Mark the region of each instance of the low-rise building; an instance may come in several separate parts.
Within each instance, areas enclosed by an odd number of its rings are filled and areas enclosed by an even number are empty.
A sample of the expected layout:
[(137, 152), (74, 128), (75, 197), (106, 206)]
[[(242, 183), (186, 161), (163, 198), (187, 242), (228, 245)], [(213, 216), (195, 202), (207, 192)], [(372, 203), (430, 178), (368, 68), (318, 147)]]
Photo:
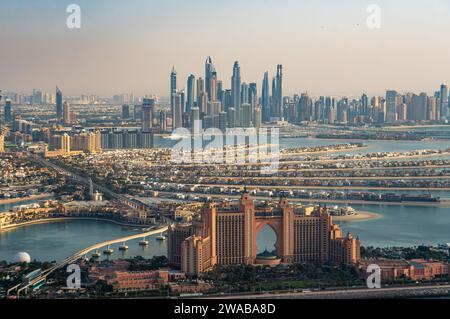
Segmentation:
[(155, 290), (160, 288), (169, 283), (169, 270), (157, 270), (155, 271), (129, 272), (121, 271), (116, 271), (110, 275), (106, 276), (106, 283), (111, 286), (114, 292), (146, 291)]
[(450, 267), (448, 263), (436, 261), (429, 261), (420, 259), (410, 260), (393, 260), (377, 259), (375, 260), (361, 260), (359, 263), (359, 267), (363, 275), (368, 276), (367, 269), (370, 265), (376, 265), (380, 267), (381, 273), (381, 282), (393, 282), (400, 279), (409, 279), (414, 281), (425, 280), (430, 280), (437, 277), (449, 277)]

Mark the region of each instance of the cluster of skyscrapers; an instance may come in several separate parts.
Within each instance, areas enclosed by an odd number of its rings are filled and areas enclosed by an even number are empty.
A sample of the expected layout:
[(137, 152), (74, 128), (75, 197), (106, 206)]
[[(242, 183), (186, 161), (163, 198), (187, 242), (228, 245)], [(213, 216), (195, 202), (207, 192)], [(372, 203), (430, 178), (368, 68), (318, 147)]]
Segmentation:
[[(226, 128), (245, 127), (261, 127), (261, 123), (271, 123), (282, 121), (298, 124), (310, 123), (348, 125), (437, 122), (446, 123), (450, 117), (448, 86), (444, 84), (431, 96), (426, 93), (410, 93), (402, 94), (394, 90), (388, 90), (384, 96), (369, 96), (365, 94), (358, 98), (325, 96), (313, 97), (305, 93), (288, 96), (283, 95), (283, 65), (277, 65), (275, 75), (270, 80), (269, 71), (264, 73), (260, 93), (256, 82), (247, 83), (241, 79), (241, 68), (237, 60), (233, 65), (229, 90), (220, 79), (212, 60), (209, 56), (205, 63), (205, 77), (197, 77), (192, 74), (188, 76), (186, 89), (180, 89), (178, 74), (173, 67), (170, 76), (170, 109), (167, 113), (158, 103), (157, 98), (147, 98), (139, 99), (142, 103), (134, 104), (134, 115), (130, 116), (130, 104), (122, 104), (122, 120), (132, 119), (141, 123), (141, 130), (137, 133), (148, 134), (156, 132), (166, 132), (172, 129), (194, 127), (194, 123), (201, 123), (203, 129), (218, 128), (224, 132)], [(76, 118), (70, 104), (63, 99), (62, 91), (57, 87), (55, 93), (49, 101), (55, 105), (56, 120), (65, 125), (76, 124)], [(11, 93), (4, 101), (4, 123), (11, 124), (20, 121), (12, 111)], [(41, 102), (41, 92), (34, 90), (33, 94), (24, 102), (29, 103)], [(121, 101), (128, 100), (136, 101), (133, 94), (125, 96), (114, 96)], [(150, 139), (146, 137), (135, 137), (145, 142), (136, 144), (148, 145)], [(117, 142), (134, 147), (133, 136), (130, 142)], [(122, 136), (122, 141), (128, 140), (127, 136)], [(111, 147), (118, 143), (112, 143)]]
[(194, 121), (201, 121), (203, 128), (217, 127), (221, 129), (237, 127), (260, 127), (262, 123), (270, 123), (282, 120), (297, 124), (301, 123), (310, 122), (325, 124), (346, 124), (350, 125), (369, 124), (390, 124), (406, 122), (446, 122), (450, 115), (449, 106), (449, 95), (447, 86), (443, 84), (433, 96), (429, 96), (425, 93), (416, 94), (412, 93), (401, 94), (393, 90), (388, 90), (385, 96), (376, 96), (370, 97), (364, 93), (358, 100), (345, 97), (322, 96), (315, 99), (306, 93), (291, 97), (283, 95), (283, 66), (278, 64), (276, 74), (270, 82), (269, 73), (265, 71), (259, 96), (257, 84), (243, 82), (241, 76), (241, 69), (238, 60), (234, 63), (232, 72), (230, 89), (225, 89), (222, 80), (218, 80), (218, 75), (211, 58), (208, 57), (205, 64), (205, 77), (196, 78), (192, 73), (187, 80), (187, 90), (178, 90), (178, 76), (174, 67), (170, 76), (170, 112), (172, 116), (172, 125), (174, 129), (182, 127), (193, 127)]
[(204, 128), (217, 128), (221, 129), (239, 127), (260, 127), (262, 121), (278, 120), (282, 118), (283, 92), (283, 83), (282, 65), (277, 65), (277, 73), (272, 82), (272, 95), (270, 95), (268, 73), (265, 73), (262, 88), (262, 101), (258, 97), (257, 84), (243, 82), (241, 76), (241, 70), (238, 60), (233, 64), (230, 89), (224, 88), (223, 81), (219, 79), (211, 57), (208, 57), (205, 64), (205, 76), (197, 78), (192, 73), (187, 80), (187, 90), (178, 90), (178, 76), (174, 67), (170, 76), (170, 111), (172, 115), (172, 125), (174, 129), (182, 127), (193, 127), (195, 121), (201, 121)]
[(347, 97), (338, 98), (322, 96), (314, 101), (308, 94), (295, 95), (293, 98), (285, 98), (284, 105), (284, 116), (285, 120), (295, 123), (310, 122), (315, 122), (325, 124), (346, 124), (350, 125), (367, 124), (390, 124), (412, 122), (410, 123), (433, 122), (444, 122), (448, 120), (449, 116), (449, 96), (447, 86), (443, 84), (440, 89), (432, 97), (425, 93), (418, 94), (412, 93), (401, 94), (394, 90), (387, 90), (385, 96), (374, 96), (370, 98), (365, 93), (358, 99), (350, 99)]

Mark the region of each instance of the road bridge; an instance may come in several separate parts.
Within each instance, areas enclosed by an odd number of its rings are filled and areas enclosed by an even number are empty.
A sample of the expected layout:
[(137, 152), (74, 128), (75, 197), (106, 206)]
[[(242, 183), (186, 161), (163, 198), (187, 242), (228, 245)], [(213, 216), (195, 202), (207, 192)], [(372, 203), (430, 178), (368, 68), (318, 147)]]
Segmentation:
[(164, 226), (159, 228), (149, 230), (149, 231), (125, 237), (107, 241), (90, 246), (78, 252), (58, 263), (50, 268), (45, 270), (37, 277), (32, 280), (26, 284), (22, 283), (11, 288), (7, 291), (7, 295), (11, 295), (15, 290), (18, 297), (23, 292), (36, 285), (44, 280), (55, 271), (73, 263), (87, 254), (91, 252), (110, 245), (121, 243), (136, 239), (139, 239), (152, 236), (166, 232), (168, 230), (168, 226)]

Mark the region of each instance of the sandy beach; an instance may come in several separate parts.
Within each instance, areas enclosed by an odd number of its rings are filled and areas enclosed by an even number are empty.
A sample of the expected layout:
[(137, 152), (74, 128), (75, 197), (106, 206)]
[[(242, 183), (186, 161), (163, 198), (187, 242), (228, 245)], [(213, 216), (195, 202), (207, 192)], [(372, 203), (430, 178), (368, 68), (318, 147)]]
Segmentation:
[(332, 217), (333, 221), (360, 221), (364, 221), (368, 220), (381, 218), (381, 215), (380, 215), (376, 213), (363, 211), (360, 211), (353, 215), (343, 216), (334, 216)]

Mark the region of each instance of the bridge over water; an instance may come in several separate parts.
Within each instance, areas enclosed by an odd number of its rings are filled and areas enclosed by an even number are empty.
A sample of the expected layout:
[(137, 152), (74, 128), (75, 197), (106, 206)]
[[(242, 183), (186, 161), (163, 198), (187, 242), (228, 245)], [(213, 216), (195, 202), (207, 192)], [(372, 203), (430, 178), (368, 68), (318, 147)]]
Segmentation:
[(55, 271), (73, 263), (87, 254), (91, 252), (107, 246), (119, 243), (130, 241), (135, 239), (139, 239), (152, 236), (163, 233), (167, 231), (169, 226), (165, 226), (138, 234), (116, 239), (96, 244), (79, 251), (48, 269), (44, 270), (39, 276), (33, 279), (27, 283), (22, 283), (11, 288), (7, 292), (8, 296), (15, 291), (18, 296), (23, 292), (45, 280), (50, 275)]

